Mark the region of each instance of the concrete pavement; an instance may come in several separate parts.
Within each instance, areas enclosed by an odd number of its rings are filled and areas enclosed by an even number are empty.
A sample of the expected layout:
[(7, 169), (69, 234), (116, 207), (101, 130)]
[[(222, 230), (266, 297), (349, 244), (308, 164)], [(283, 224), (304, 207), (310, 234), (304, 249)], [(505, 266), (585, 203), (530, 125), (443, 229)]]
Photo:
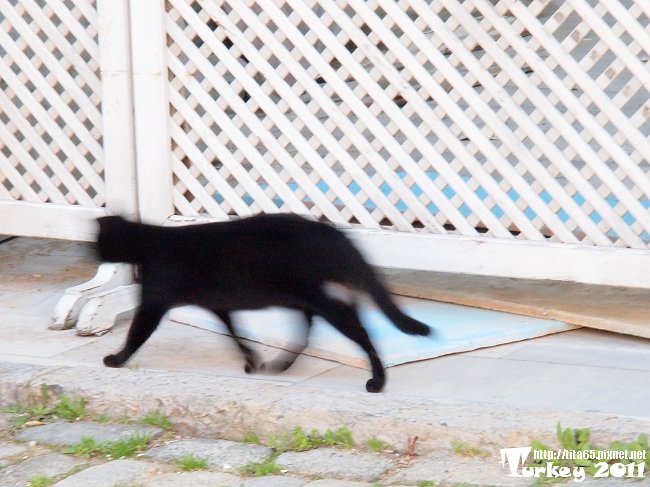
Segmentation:
[[(409, 486), (425, 480), (481, 485), (481, 474), (491, 485), (512, 485), (500, 463), (499, 448), (528, 445), (535, 438), (556, 448), (555, 429), (558, 422), (570, 428), (590, 427), (594, 443), (605, 447), (613, 439), (631, 440), (650, 429), (650, 388), (650, 343), (643, 339), (585, 329), (389, 368), (386, 393), (372, 396), (363, 390), (369, 372), (312, 357), (301, 357), (287, 373), (271, 376), (246, 376), (241, 359), (228, 338), (207, 331), (165, 321), (125, 370), (103, 368), (101, 358), (121, 345), (127, 328), (125, 323), (102, 337), (77, 337), (73, 331), (47, 331), (47, 319), (62, 289), (77, 282), (49, 279), (46, 271), (36, 265), (33, 258), (25, 268), (15, 263), (0, 274), (0, 293), (4, 293), (0, 311), (0, 406), (37, 401), (43, 383), (56, 393), (87, 398), (89, 414), (138, 418), (155, 409), (166, 414), (183, 437), (240, 440), (251, 430), (264, 437), (301, 427), (323, 431), (346, 425), (357, 442), (364, 444), (370, 438), (379, 439), (404, 454), (409, 441), (417, 436), (418, 471), (431, 472), (431, 477), (397, 475), (402, 469), (382, 476), (380, 482), (401, 482)], [(488, 452), (487, 458), (469, 458), (455, 453), (451, 443), (462, 442)], [(76, 262), (73, 273), (76, 279), (93, 271)], [(273, 356), (278, 350), (255, 344), (262, 355)]]

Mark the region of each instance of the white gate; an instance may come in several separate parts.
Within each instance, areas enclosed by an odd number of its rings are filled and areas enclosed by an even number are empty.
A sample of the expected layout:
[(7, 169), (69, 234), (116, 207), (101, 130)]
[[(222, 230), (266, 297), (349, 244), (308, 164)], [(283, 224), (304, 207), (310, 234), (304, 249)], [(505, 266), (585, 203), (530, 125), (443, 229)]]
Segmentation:
[(127, 41), (128, 18), (123, 4), (109, 0), (83, 0), (72, 2), (57, 0), (1, 0), (0, 8), (0, 233), (86, 240), (94, 238), (92, 219), (105, 214), (106, 207), (135, 216), (135, 205), (133, 145), (129, 107), (130, 103), (129, 48)]
[[(175, 218), (202, 217), (221, 219), (261, 212), (294, 211), (362, 230), (359, 239), (377, 263), (414, 268), (647, 286), (647, 247), (650, 240), (650, 142), (649, 4), (644, 0), (464, 0), (316, 0), (236, 1), (143, 0), (136, 3), (132, 32), (134, 52), (146, 58), (148, 73), (161, 73), (157, 92), (168, 97), (149, 115), (140, 111), (143, 129), (157, 123), (161, 131), (143, 134), (156, 159), (138, 163), (158, 170), (158, 183), (166, 178), (172, 189), (165, 195), (149, 190), (157, 199), (143, 215), (162, 222), (172, 209)], [(160, 140), (169, 140), (167, 159), (163, 164)], [(152, 59), (151, 39), (158, 39), (158, 59)], [(161, 24), (152, 27), (152, 14)], [(151, 93), (151, 82), (141, 87)]]
[(0, 0), (0, 210), (0, 232), (72, 238), (91, 238), (87, 217), (118, 211), (156, 223), (229, 218), (261, 212), (300, 212), (347, 227), (376, 263), (411, 268), (535, 278), (547, 278), (648, 287), (650, 228), (650, 67), (650, 4), (645, 0), (159, 0)]

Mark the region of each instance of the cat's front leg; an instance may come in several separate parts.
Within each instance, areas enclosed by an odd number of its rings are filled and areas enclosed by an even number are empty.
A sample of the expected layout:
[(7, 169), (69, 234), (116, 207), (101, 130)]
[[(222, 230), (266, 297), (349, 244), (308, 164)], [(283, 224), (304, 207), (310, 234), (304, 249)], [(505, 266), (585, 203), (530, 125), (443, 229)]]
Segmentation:
[(151, 335), (158, 325), (163, 316), (167, 310), (167, 306), (157, 303), (146, 303), (143, 301), (136, 314), (130, 327), (124, 347), (118, 353), (105, 356), (103, 360), (104, 365), (108, 367), (121, 367), (139, 348)]

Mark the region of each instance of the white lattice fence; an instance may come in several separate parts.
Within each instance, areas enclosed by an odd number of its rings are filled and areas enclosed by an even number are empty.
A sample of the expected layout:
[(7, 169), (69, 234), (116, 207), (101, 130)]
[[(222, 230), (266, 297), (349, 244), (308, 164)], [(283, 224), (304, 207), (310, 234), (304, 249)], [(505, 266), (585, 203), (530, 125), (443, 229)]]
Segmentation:
[[(511, 242), (550, 251), (557, 242), (600, 250), (609, 246), (645, 250), (650, 242), (650, 121), (650, 4), (645, 0), (278, 0), (225, 2), (221, 0), (0, 0), (0, 233), (93, 239), (91, 219), (109, 210), (161, 223), (171, 215), (223, 219), (260, 212), (290, 211), (369, 231), (387, 229), (409, 241), (410, 267), (440, 268), (419, 243), (450, 236), (448, 249), (463, 248), (460, 241)], [(488, 258), (465, 267), (458, 253), (459, 270), (487, 272)], [(544, 275), (544, 269), (530, 269), (524, 275)]]
[[(93, 240), (93, 218), (111, 212), (156, 222), (200, 216), (216, 220), (262, 212), (299, 212), (355, 229), (349, 233), (365, 246), (373, 262), (407, 268), (504, 275), (650, 287), (647, 277), (650, 236), (650, 2), (643, 0), (0, 0), (0, 233)], [(63, 328), (85, 314), (88, 330), (100, 306), (113, 299), (124, 307), (124, 292), (134, 297), (129, 270), (104, 265), (94, 280), (70, 291), (56, 307), (54, 326)]]
[(205, 215), (217, 218), (254, 213), (284, 211), (307, 213), (344, 225), (360, 224), (364, 227), (503, 238), (645, 248), (650, 240), (649, 113), (650, 6), (645, 0), (609, 1), (432, 0), (246, 1), (235, 2), (168, 0), (166, 23), (175, 212), (180, 215)]
[(97, 13), (93, 2), (47, 2), (40, 0), (11, 1), (3, 0), (0, 4), (0, 136), (2, 142), (0, 153), (0, 199), (69, 205), (100, 206), (104, 205), (103, 156), (101, 141), (100, 87), (96, 22)]
[(128, 10), (126, 0), (0, 0), (0, 233), (90, 240), (94, 238), (93, 218), (104, 214), (107, 207), (134, 216), (134, 174), (130, 60), (128, 40)]

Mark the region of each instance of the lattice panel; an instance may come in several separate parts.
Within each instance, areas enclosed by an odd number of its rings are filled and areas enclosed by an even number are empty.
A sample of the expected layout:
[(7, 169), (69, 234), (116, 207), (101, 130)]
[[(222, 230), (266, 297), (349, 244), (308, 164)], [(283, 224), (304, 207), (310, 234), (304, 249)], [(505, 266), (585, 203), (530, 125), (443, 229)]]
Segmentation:
[(98, 60), (97, 19), (95, 2), (86, 0), (0, 0), (0, 199), (69, 205), (100, 206), (104, 205), (104, 188), (101, 140), (100, 81)]
[(645, 0), (535, 0), (336, 0), (200, 1), (170, 0), (166, 3), (175, 207), (179, 215), (207, 215), (218, 218), (262, 212), (302, 212), (337, 223), (415, 231), (643, 248), (650, 242), (650, 182), (648, 175), (650, 156), (650, 68), (650, 4)]

